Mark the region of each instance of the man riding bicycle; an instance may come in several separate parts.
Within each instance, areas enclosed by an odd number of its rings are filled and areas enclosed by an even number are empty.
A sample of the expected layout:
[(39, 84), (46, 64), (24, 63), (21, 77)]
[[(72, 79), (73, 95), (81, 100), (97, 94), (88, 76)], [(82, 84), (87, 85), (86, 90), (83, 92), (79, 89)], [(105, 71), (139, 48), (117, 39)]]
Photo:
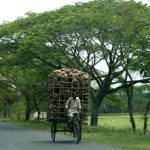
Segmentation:
[(67, 108), (68, 123), (69, 127), (72, 128), (73, 119), (75, 119), (73, 117), (74, 113), (77, 114), (77, 117), (80, 122), (80, 117), (79, 113), (81, 112), (82, 106), (81, 108), (81, 103), (79, 97), (77, 97), (75, 92), (73, 92), (72, 97), (70, 97), (67, 101), (65, 105), (66, 110)]

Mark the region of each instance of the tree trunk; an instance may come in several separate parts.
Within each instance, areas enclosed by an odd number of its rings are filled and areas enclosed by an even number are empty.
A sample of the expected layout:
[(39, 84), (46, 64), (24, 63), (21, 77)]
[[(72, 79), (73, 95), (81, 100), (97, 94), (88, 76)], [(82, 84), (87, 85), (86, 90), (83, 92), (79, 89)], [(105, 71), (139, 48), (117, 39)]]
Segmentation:
[(33, 92), (34, 105), (35, 108), (38, 113), (38, 115), (37, 119), (40, 119), (40, 108), (39, 110), (38, 105), (36, 99), (35, 92)]
[(3, 117), (7, 117), (7, 105), (6, 101), (4, 101), (3, 106)]
[(28, 120), (26, 121), (30, 120), (30, 112), (31, 114), (30, 103), (29, 96), (27, 95), (25, 96), (26, 100), (26, 107), (25, 120)]
[(31, 106), (27, 103), (26, 109), (25, 120), (28, 121), (30, 120), (30, 112), (31, 112), (29, 107)]
[(11, 103), (8, 103), (8, 117), (11, 117)]
[(129, 101), (128, 106), (129, 110), (130, 120), (132, 127), (133, 132), (136, 132), (136, 126), (134, 118), (132, 109), (131, 108), (132, 106)]
[(22, 120), (21, 119), (21, 117), (19, 113), (18, 112), (17, 117), (18, 121)]
[(98, 119), (100, 106), (105, 96), (103, 96), (105, 95), (99, 92), (95, 98), (94, 98), (92, 110), (91, 117), (91, 125), (93, 126), (97, 126), (98, 124)]
[(144, 135), (146, 135), (147, 131), (147, 123), (148, 119), (147, 115), (149, 110), (150, 105), (150, 101), (149, 101), (146, 107), (146, 110), (144, 116), (144, 128), (143, 126)]
[(136, 125), (133, 114), (133, 110), (132, 99), (133, 91), (133, 87), (131, 87), (133, 86), (129, 87), (126, 89), (128, 100), (128, 107), (130, 118), (130, 120), (132, 127), (133, 132), (136, 132)]

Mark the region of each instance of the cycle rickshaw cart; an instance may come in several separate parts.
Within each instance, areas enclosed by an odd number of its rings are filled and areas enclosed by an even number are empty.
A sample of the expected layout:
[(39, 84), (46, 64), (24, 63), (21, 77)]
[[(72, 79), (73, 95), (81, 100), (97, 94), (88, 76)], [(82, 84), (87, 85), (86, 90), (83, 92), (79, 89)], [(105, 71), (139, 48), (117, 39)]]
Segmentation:
[[(88, 74), (85, 73), (75, 69), (63, 69), (59, 70), (56, 70), (52, 73), (49, 74), (48, 79), (48, 118), (51, 122), (51, 137), (53, 142), (55, 142), (56, 133), (58, 132), (72, 132), (75, 140), (77, 144), (81, 141), (82, 133), (82, 125), (83, 123), (87, 124), (88, 110), (88, 100), (90, 83)], [(68, 122), (67, 113), (65, 109), (65, 104), (69, 97), (71, 97), (73, 92), (75, 92), (77, 97), (79, 97), (81, 102), (82, 110), (80, 114), (80, 121), (77, 119), (76, 114), (74, 116), (73, 127), (72, 131), (70, 129), (68, 126)], [(59, 125), (63, 123), (64, 126)], [(62, 126), (58, 128), (58, 125)]]

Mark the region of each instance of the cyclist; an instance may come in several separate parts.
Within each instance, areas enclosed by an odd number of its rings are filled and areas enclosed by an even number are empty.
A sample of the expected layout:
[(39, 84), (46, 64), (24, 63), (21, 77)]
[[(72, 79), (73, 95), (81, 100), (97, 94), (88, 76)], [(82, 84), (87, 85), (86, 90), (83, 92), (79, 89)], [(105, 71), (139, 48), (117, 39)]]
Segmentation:
[(73, 126), (72, 125), (73, 121), (74, 117), (73, 119), (73, 114), (76, 113), (79, 121), (80, 121), (80, 117), (79, 113), (81, 112), (82, 106), (81, 108), (81, 103), (79, 97), (77, 97), (75, 92), (74, 91), (71, 98), (70, 96), (65, 105), (66, 110), (67, 108), (68, 123), (69, 128), (72, 130)]

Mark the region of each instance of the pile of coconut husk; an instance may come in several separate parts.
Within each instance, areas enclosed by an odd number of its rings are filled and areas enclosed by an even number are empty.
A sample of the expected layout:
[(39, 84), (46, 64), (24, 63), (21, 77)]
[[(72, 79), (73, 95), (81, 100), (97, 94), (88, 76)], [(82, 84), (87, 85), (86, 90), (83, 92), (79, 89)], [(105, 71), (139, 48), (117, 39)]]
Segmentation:
[(52, 73), (49, 74), (49, 77), (58, 77), (67, 78), (65, 77), (74, 78), (79, 78), (88, 79), (89, 78), (88, 74), (79, 70), (75, 69), (59, 69), (61, 70), (56, 70)]

